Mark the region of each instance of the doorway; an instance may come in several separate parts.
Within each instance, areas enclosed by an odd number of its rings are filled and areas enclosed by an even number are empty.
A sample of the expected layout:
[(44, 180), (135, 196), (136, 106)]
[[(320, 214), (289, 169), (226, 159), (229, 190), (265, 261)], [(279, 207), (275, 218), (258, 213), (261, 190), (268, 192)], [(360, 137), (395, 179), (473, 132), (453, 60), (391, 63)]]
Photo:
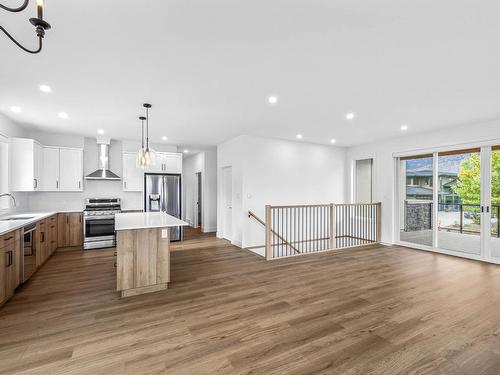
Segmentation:
[(232, 240), (232, 167), (224, 167), (222, 170), (222, 216), (222, 237), (230, 241)]
[(202, 232), (203, 231), (202, 208), (203, 201), (202, 200), (202, 173), (198, 171), (195, 175), (195, 227), (200, 227)]
[(355, 197), (355, 203), (373, 203), (373, 159), (365, 159), (363, 160), (355, 160), (355, 191), (354, 193)]

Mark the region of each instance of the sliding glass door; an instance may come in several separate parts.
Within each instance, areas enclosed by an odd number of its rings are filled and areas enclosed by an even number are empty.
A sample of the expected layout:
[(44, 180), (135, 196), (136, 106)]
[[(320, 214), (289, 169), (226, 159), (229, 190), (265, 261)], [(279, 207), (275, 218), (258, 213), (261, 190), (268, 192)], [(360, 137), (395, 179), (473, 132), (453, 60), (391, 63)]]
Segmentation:
[(488, 246), (490, 250), (491, 257), (497, 260), (500, 260), (500, 146), (492, 146), (490, 161), (491, 159), (490, 168), (491, 182), (489, 192), (490, 190), (490, 208), (487, 213), (489, 216), (489, 226), (488, 231), (490, 236)]
[(478, 148), (438, 153), (438, 175), (439, 187), (437, 221), (437, 242), (435, 246), (441, 249), (450, 250), (479, 255), (481, 251), (481, 187), (482, 183), (481, 162), (481, 150)]
[(400, 158), (399, 167), (399, 184), (400, 240), (407, 243), (428, 246), (433, 246), (433, 234), (434, 222), (433, 218), (434, 200), (434, 156), (432, 154)]
[(402, 157), (398, 158), (399, 242), (425, 248), (432, 248), (471, 256), (475, 258), (500, 262), (500, 146), (484, 146), (480, 148), (473, 148)]

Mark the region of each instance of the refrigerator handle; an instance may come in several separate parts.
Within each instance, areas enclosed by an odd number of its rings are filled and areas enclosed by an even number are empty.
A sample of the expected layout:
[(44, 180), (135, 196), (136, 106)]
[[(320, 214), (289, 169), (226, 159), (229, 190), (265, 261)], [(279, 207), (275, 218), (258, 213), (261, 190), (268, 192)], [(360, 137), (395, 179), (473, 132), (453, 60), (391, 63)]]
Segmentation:
[(162, 185), (163, 189), (162, 194), (163, 192), (162, 207), (162, 211), (166, 213), (167, 211), (167, 198), (168, 200), (167, 191), (167, 180), (165, 176), (163, 176), (162, 179)]

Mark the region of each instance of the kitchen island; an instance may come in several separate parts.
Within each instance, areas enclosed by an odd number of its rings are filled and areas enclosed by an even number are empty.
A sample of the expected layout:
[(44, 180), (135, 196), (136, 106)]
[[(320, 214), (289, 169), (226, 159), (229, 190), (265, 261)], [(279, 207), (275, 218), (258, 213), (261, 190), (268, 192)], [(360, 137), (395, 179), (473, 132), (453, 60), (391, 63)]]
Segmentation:
[(170, 228), (189, 225), (187, 223), (163, 212), (136, 212), (132, 213), (120, 213), (115, 215), (115, 226), (117, 241), (117, 291), (121, 292), (121, 297), (126, 297), (163, 290), (167, 288), (170, 277)]

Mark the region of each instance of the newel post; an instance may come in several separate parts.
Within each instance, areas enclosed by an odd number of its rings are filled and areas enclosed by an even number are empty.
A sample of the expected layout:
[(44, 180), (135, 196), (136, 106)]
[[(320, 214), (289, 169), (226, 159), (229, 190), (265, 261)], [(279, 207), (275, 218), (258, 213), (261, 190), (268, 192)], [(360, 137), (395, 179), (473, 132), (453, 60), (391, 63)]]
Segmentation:
[(330, 203), (329, 207), (329, 211), (330, 215), (329, 220), (329, 249), (335, 249), (336, 247), (336, 212), (335, 205)]
[(271, 206), (266, 204), (265, 209), (265, 244), (266, 260), (268, 260), (272, 259), (272, 254), (271, 241), (272, 235), (271, 230), (272, 232), (271, 223)]

